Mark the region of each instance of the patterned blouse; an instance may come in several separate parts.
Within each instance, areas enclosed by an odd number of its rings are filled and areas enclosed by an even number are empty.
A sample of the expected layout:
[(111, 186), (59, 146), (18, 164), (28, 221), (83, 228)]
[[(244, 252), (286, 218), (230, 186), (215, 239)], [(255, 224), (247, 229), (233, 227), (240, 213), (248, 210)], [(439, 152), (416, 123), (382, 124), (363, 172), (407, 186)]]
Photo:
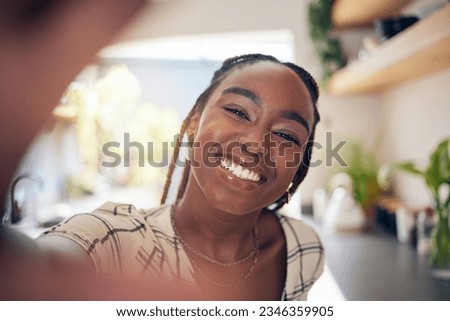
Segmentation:
[[(55, 226), (41, 235), (57, 235), (71, 239), (81, 246), (90, 256), (94, 263), (97, 273), (107, 275), (130, 275), (155, 274), (189, 285), (195, 285), (195, 271), (172, 226), (170, 217), (171, 205), (165, 205), (149, 210), (137, 210), (134, 206), (126, 204), (119, 204), (108, 202), (91, 213), (87, 214), (78, 214)], [(286, 281), (281, 300), (306, 300), (308, 292), (323, 270), (323, 247), (316, 233), (306, 224), (302, 221), (287, 217), (276, 213), (285, 235), (287, 247), (287, 270)]]

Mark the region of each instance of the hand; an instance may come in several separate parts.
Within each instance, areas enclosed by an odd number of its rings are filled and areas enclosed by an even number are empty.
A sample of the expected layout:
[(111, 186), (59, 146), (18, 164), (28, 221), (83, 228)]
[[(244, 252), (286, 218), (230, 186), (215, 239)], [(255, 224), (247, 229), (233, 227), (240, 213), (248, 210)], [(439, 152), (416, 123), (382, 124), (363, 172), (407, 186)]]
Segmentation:
[[(5, 196), (13, 174), (23, 154), (30, 143), (57, 104), (59, 99), (70, 82), (94, 56), (134, 16), (146, 0), (101, 0), (79, 1), (74, 0), (44, 1), (35, 0), (21, 1), (10, 0), (0, 3), (0, 107), (2, 115), (0, 119), (1, 134), (0, 139), (0, 161), (2, 173), (0, 177), (0, 198)], [(42, 10), (32, 16), (24, 13), (37, 12), (26, 8), (27, 5), (37, 7), (41, 6)]]

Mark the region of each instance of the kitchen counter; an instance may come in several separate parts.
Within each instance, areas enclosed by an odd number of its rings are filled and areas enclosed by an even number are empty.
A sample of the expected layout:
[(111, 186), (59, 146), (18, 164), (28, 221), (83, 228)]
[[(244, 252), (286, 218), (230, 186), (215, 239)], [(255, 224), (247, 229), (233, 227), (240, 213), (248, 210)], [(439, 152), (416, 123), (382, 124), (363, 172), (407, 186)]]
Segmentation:
[(400, 244), (394, 236), (377, 227), (373, 227), (371, 231), (363, 234), (343, 235), (333, 235), (325, 233), (320, 225), (310, 215), (303, 215), (303, 219), (316, 228), (322, 239), (326, 250), (326, 261), (334, 278), (346, 300), (384, 300), (388, 301), (395, 300), (450, 300), (450, 281), (438, 280), (431, 277), (427, 258), (417, 255), (416, 251), (410, 244)]

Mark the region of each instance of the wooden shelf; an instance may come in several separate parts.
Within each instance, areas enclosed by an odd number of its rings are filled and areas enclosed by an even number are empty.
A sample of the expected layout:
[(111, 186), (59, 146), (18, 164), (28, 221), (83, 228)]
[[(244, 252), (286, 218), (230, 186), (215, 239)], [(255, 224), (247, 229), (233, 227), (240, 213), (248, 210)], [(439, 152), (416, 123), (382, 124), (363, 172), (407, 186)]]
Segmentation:
[(378, 92), (406, 81), (439, 71), (450, 67), (450, 4), (440, 10), (420, 21), (406, 30), (385, 42), (365, 59), (356, 61), (335, 73), (329, 81), (328, 87), (329, 93), (340, 94)]
[(401, 8), (412, 0), (336, 0), (333, 5), (332, 12), (332, 19), (334, 27), (341, 29), (341, 28), (358, 27), (372, 25), (375, 19), (391, 16), (398, 14)]

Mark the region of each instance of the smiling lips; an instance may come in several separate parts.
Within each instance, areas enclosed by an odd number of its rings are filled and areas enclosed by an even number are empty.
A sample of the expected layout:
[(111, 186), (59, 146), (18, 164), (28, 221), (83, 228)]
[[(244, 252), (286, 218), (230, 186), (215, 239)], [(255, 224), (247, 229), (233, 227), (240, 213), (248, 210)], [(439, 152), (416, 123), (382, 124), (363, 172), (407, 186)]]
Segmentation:
[(236, 163), (229, 159), (222, 159), (220, 163), (222, 167), (231, 173), (235, 176), (241, 179), (256, 182), (261, 182), (266, 179), (259, 174), (253, 171), (248, 168), (244, 168), (240, 165)]

